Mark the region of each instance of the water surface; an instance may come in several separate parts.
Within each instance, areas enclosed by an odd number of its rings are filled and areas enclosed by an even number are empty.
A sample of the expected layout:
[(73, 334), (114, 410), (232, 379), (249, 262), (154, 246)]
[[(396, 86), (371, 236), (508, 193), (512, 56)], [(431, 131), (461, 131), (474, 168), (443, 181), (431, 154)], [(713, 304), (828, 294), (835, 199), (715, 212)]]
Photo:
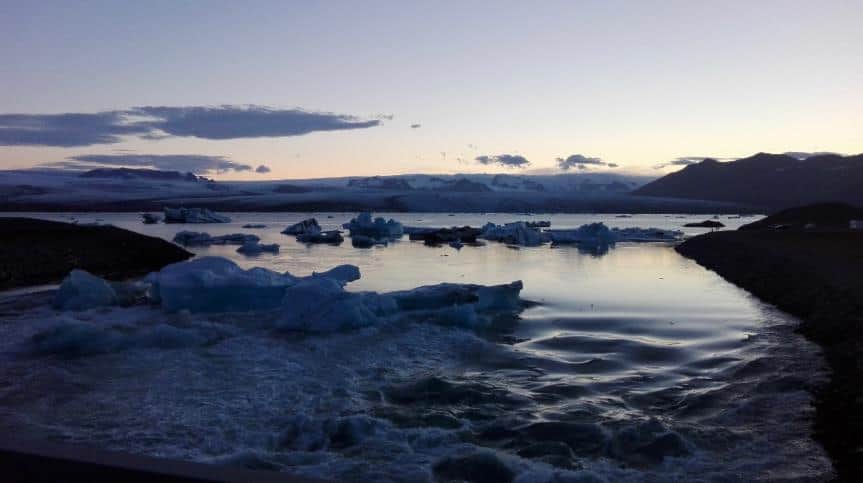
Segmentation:
[[(677, 254), (668, 244), (620, 244), (603, 254), (572, 247), (511, 247), (495, 243), (458, 250), (402, 240), (370, 249), (353, 249), (348, 238), (341, 246), (305, 246), (278, 232), (304, 214), (234, 214), (230, 225), (142, 225), (133, 214), (54, 214), (50, 218), (105, 222), (168, 239), (182, 228), (224, 234), (249, 231), (281, 246), (280, 254), (243, 257), (229, 246), (194, 249), (195, 253), (230, 257), (245, 266), (261, 266), (303, 275), (344, 263), (358, 264), (364, 277), (348, 286), (352, 290), (396, 290), (445, 281), (490, 284), (524, 280), (523, 297), (540, 303), (488, 330), (477, 331), (417, 321), (327, 335), (286, 334), (254, 329), (256, 315), (170, 315), (148, 307), (57, 313), (49, 308), (50, 294), (17, 294), (0, 299), (3, 365), (0, 371), (0, 429), (142, 453), (279, 470), (354, 481), (425, 481), (440, 475), (502, 467), (521, 481), (567, 481), (572, 478), (642, 481), (824, 480), (832, 469), (822, 449), (811, 438), (811, 387), (825, 377), (818, 350), (793, 332), (795, 321)], [(33, 354), (27, 350), (30, 336), (54, 324), (77, 321), (111, 327), (161, 324), (207, 336), (205, 342), (172, 336), (138, 348), (71, 358)], [(704, 217), (583, 215), (518, 216), (506, 215), (392, 214), (406, 225), (441, 226), (549, 218), (556, 229), (599, 220), (613, 226), (652, 226), (671, 229)], [(325, 229), (338, 227), (352, 214), (316, 214)], [(241, 229), (245, 223), (267, 223), (266, 230)], [(732, 226), (749, 220), (723, 217), (721, 221)]]

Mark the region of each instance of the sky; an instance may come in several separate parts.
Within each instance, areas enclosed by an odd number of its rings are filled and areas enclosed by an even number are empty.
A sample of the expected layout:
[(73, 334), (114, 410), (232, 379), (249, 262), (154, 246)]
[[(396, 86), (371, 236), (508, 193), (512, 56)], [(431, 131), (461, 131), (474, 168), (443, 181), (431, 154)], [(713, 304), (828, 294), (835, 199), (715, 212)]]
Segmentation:
[(612, 171), (653, 175), (665, 173), (701, 156), (734, 159), (762, 151), (863, 153), (863, 1), (741, 1), (703, 2), (666, 0), (526, 2), (280, 1), (16, 2), (0, 0), (0, 170), (47, 166), (76, 169), (96, 165), (189, 169), (220, 179), (302, 178), (411, 173)]

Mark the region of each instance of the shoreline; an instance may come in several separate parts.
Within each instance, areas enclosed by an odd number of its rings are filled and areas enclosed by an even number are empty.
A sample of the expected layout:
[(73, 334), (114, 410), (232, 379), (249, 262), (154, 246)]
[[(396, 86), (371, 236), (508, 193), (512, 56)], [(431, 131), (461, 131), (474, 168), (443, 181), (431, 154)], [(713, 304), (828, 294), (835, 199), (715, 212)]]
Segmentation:
[(696, 236), (678, 245), (676, 251), (768, 303), (801, 319), (798, 332), (819, 345), (831, 370), (830, 381), (814, 393), (816, 414), (814, 425), (815, 438), (824, 446), (833, 461), (840, 481), (860, 481), (863, 476), (863, 250), (863, 232), (833, 231), (756, 230), (752, 231), (723, 231)]
[(58, 283), (73, 269), (81, 269), (111, 280), (123, 280), (146, 274), (170, 264), (185, 260), (193, 256), (190, 252), (161, 239), (106, 225), (81, 225), (30, 218), (0, 218), (0, 291)]

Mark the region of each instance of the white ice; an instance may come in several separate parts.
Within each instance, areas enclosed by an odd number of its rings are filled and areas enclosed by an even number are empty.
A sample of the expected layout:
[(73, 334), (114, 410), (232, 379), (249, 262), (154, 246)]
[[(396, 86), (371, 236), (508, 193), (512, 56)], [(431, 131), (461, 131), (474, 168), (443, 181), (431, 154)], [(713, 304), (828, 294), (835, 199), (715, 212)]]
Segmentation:
[(493, 241), (498, 241), (510, 244), (525, 246), (538, 246), (547, 241), (548, 237), (536, 229), (528, 227), (527, 223), (523, 222), (514, 222), (503, 225), (498, 225), (491, 223), (487, 223), (482, 229), (481, 238)]
[(399, 238), (403, 235), (404, 231), (402, 224), (393, 219), (387, 220), (381, 217), (373, 219), (371, 213), (365, 211), (347, 223), (343, 224), (343, 228), (348, 229), (352, 237), (358, 235), (378, 239)]
[(214, 237), (209, 234), (204, 232), (184, 231), (180, 231), (174, 236), (173, 241), (184, 246), (198, 246), (221, 245), (231, 244), (232, 245), (242, 245), (259, 241), (259, 237), (255, 235), (238, 233), (232, 234), (228, 234)]
[(224, 215), (219, 214), (205, 208), (170, 208), (166, 207), (164, 210), (164, 223), (228, 223), (232, 220)]

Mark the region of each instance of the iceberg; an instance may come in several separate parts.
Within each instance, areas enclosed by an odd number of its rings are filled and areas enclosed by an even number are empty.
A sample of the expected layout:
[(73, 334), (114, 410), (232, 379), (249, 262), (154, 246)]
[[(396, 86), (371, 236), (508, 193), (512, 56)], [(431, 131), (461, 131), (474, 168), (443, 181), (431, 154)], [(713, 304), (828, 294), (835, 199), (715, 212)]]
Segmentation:
[(267, 228), (267, 224), (253, 224), (249, 223), (251, 224), (246, 224), (242, 226), (242, 228), (247, 229), (260, 229)]
[(604, 223), (591, 223), (583, 225), (578, 228), (569, 230), (549, 230), (546, 232), (553, 244), (563, 244), (582, 243), (602, 245), (613, 245), (617, 239), (615, 235)]
[[(117, 286), (78, 269), (69, 275), (57, 295), (56, 307), (62, 310), (74, 310), (147, 301), (169, 312), (187, 311), (193, 313), (261, 312), (260, 320), (267, 326), (277, 329), (320, 333), (354, 329), (402, 321), (431, 323), (472, 328), (489, 325), (501, 313), (515, 314), (524, 307), (519, 296), (523, 286), (521, 281), (492, 286), (446, 283), (387, 293), (365, 292), (349, 292), (344, 288), (347, 284), (360, 278), (360, 269), (353, 265), (342, 265), (304, 277), (298, 277), (257, 267), (245, 270), (232, 261), (218, 257), (204, 257), (170, 265), (158, 272), (151, 273), (140, 283), (122, 284), (122, 294), (118, 294)], [(55, 340), (65, 339), (68, 334), (61, 334)], [(72, 339), (83, 335), (73, 331)]]
[(549, 240), (546, 234), (528, 226), (526, 222), (514, 222), (503, 225), (497, 225), (492, 223), (488, 223), (483, 227), (480, 237), (488, 240), (523, 246), (538, 246)]
[(308, 233), (320, 233), (322, 229), (315, 218), (309, 218), (288, 227), (280, 233), (291, 235), (300, 235)]
[(109, 282), (84, 270), (75, 269), (63, 280), (55, 296), (54, 307), (61, 310), (85, 310), (98, 307), (110, 306), (118, 303), (118, 295)]
[(330, 231), (320, 231), (316, 232), (312, 231), (298, 235), (296, 239), (301, 243), (324, 244), (339, 244), (343, 242), (343, 238), (340, 231), (336, 230), (332, 230)]
[(343, 224), (343, 228), (347, 229), (352, 237), (356, 235), (364, 236), (376, 239), (394, 239), (399, 238), (403, 235), (404, 231), (402, 224), (393, 219), (387, 220), (381, 217), (373, 219), (371, 213), (365, 211), (347, 223)]
[(161, 216), (149, 213), (143, 213), (141, 214), (142, 218), (142, 222), (145, 224), (155, 224), (162, 220)]
[(257, 255), (266, 252), (275, 254), (279, 252), (279, 244), (262, 244), (257, 241), (249, 241), (240, 246), (236, 251), (239, 253), (246, 255)]
[(297, 279), (289, 274), (282, 274), (259, 267), (243, 270), (233, 262), (220, 257), (203, 257), (186, 262), (182, 262), (170, 265), (158, 272), (151, 273), (145, 280), (152, 285), (151, 292), (155, 301), (168, 311), (188, 310), (192, 312), (244, 312), (280, 308), (287, 287), (295, 283)]
[(164, 207), (164, 223), (228, 223), (232, 221), (229, 217), (219, 214), (205, 208), (174, 208)]
[(352, 246), (356, 248), (370, 248), (376, 245), (387, 245), (389, 240), (385, 239), (376, 239), (368, 236), (360, 235), (352, 235), (351, 238)]
[(621, 229), (617, 228), (610, 229), (602, 223), (592, 223), (583, 225), (577, 229), (547, 230), (546, 232), (553, 243), (560, 244), (577, 243), (599, 245), (612, 245), (617, 242), (654, 242), (677, 241), (682, 238), (684, 232), (654, 228), (644, 228), (634, 227)]
[(259, 237), (255, 235), (238, 233), (218, 236), (214, 237), (205, 232), (181, 231), (176, 234), (173, 239), (174, 242), (184, 246), (199, 246), (222, 245), (230, 244), (233, 245), (242, 245), (259, 241)]

